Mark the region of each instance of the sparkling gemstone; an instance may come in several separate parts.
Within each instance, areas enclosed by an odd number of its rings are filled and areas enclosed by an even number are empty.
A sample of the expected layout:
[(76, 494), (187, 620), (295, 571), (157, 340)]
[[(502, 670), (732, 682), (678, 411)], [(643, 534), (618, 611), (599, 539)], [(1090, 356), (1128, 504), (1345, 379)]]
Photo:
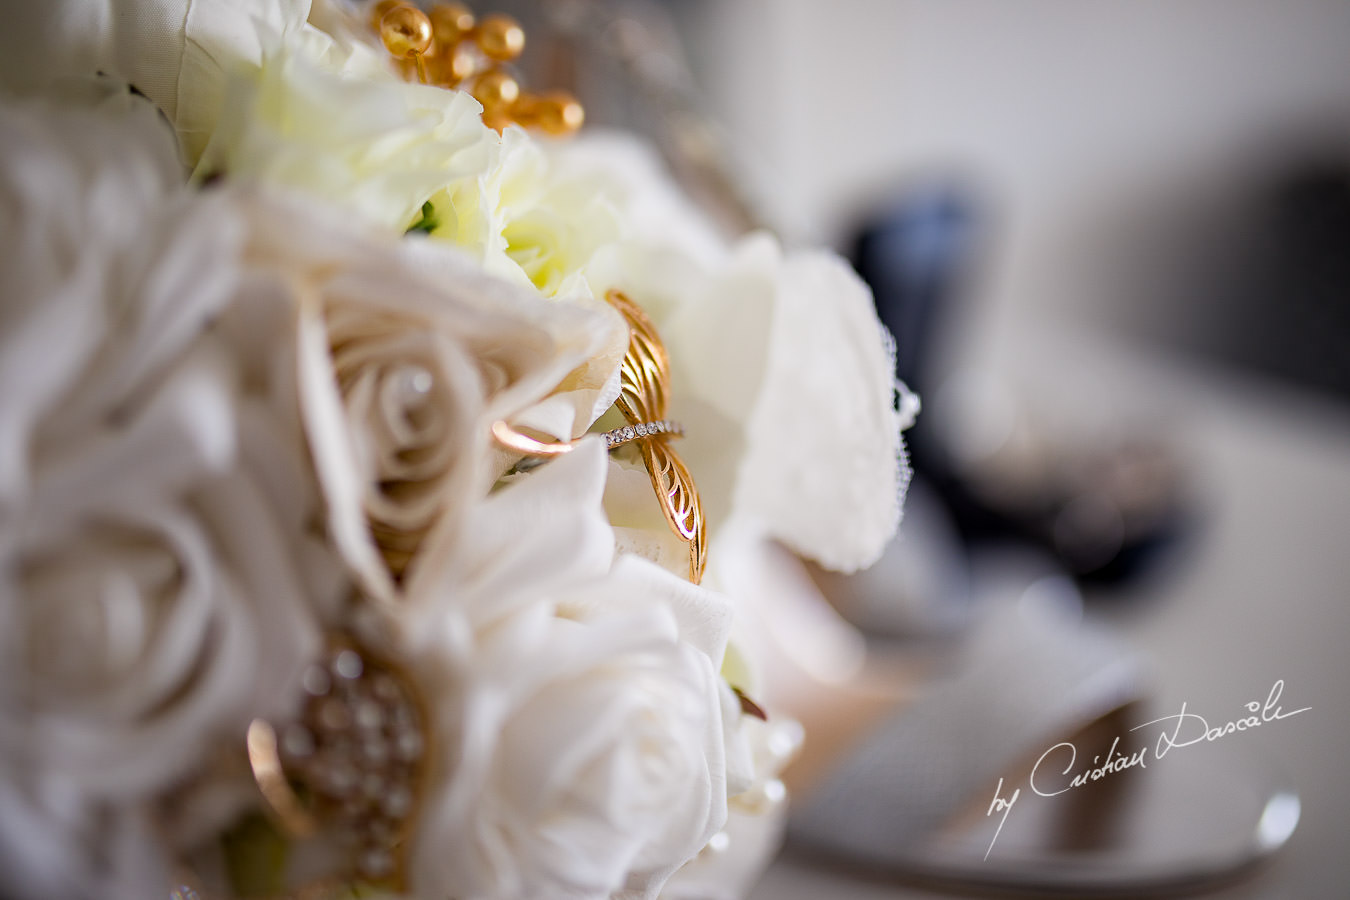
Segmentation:
[(337, 759), (350, 759), (355, 755), (357, 747), (355, 743), (347, 733), (336, 733), (328, 736), (322, 744), (321, 751), (332, 758)]
[(635, 430), (633, 426), (626, 426), (623, 428), (622, 435), (624, 440), (632, 440), (636, 435)]
[(358, 843), (362, 836), (361, 832), (364, 822), (371, 813), (370, 800), (360, 792), (354, 790), (343, 799), (337, 816), (343, 821), (342, 839), (350, 843)]
[(648, 430), (648, 425), (644, 423), (640, 423), (635, 426), (635, 430), (638, 436), (645, 436), (649, 433)]
[(362, 851), (358, 858), (357, 867), (361, 874), (369, 878), (377, 879), (386, 877), (392, 874), (394, 866), (392, 854), (387, 850), (381, 847), (369, 847)]
[(377, 699), (386, 703), (392, 703), (402, 699), (403, 692), (398, 683), (394, 678), (386, 673), (381, 672), (372, 676), (371, 683), (371, 693)]
[(376, 737), (370, 737), (361, 746), (361, 758), (366, 764), (374, 766), (382, 766), (389, 760), (389, 746), (387, 742)]
[(351, 681), (358, 679), (362, 674), (364, 667), (362, 659), (356, 651), (349, 649), (344, 649), (337, 654), (330, 665), (334, 674), (341, 678)]
[(326, 669), (319, 665), (309, 665), (302, 675), (302, 687), (310, 696), (319, 697), (326, 695), (331, 687), (331, 679)]
[(414, 729), (401, 729), (395, 738), (394, 751), (397, 758), (404, 762), (411, 762), (420, 758), (424, 748), (424, 742), (421, 733)]
[(327, 794), (337, 797), (347, 797), (356, 789), (358, 782), (358, 776), (355, 769), (346, 763), (336, 762), (329, 762), (319, 768), (317, 775), (318, 786)]
[(399, 831), (395, 823), (387, 819), (379, 817), (372, 817), (363, 822), (362, 826), (366, 838), (371, 842), (387, 846), (393, 843), (399, 837)]
[(344, 731), (350, 726), (351, 722), (350, 710), (345, 702), (335, 697), (330, 697), (320, 703), (317, 710), (317, 723), (321, 731), (332, 733)]
[(402, 819), (410, 813), (412, 808), (412, 795), (406, 786), (399, 785), (391, 788), (381, 799), (381, 808), (386, 815), (395, 819)]
[(382, 708), (376, 701), (364, 697), (353, 706), (353, 718), (357, 728), (366, 731), (377, 731), (382, 727), (384, 719)]
[(313, 734), (304, 726), (297, 724), (292, 724), (287, 727), (282, 735), (281, 748), (284, 755), (291, 759), (301, 759), (310, 757), (315, 752), (315, 740)]
[(409, 703), (404, 702), (393, 706), (388, 711), (391, 724), (397, 729), (416, 728), (418, 724), (418, 718), (415, 708)]
[(366, 797), (372, 800), (377, 800), (386, 793), (388, 786), (384, 778), (375, 773), (371, 773), (364, 776), (361, 781), (361, 790)]

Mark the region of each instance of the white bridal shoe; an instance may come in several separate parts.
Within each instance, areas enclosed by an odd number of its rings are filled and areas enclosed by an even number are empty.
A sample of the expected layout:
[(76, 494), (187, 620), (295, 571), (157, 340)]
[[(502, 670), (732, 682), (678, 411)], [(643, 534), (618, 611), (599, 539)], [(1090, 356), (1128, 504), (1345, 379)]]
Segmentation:
[[(796, 852), (849, 864), (860, 874), (891, 876), (903, 881), (1025, 893), (1134, 896), (1188, 890), (1239, 874), (1284, 845), (1299, 821), (1299, 798), (1245, 753), (1241, 740), (1180, 745), (1157, 757), (1160, 735), (1171, 730), (1169, 723), (1144, 724), (1178, 712), (1151, 708), (1142, 661), (1109, 633), (1083, 624), (1079, 595), (1067, 577), (1033, 577), (1014, 559), (997, 574), (975, 579), (974, 623), (944, 674), (880, 720), (817, 778), (793, 796), (788, 828), (789, 846)], [(804, 594), (785, 601), (780, 580), (775, 601), (779, 616), (806, 599)]]

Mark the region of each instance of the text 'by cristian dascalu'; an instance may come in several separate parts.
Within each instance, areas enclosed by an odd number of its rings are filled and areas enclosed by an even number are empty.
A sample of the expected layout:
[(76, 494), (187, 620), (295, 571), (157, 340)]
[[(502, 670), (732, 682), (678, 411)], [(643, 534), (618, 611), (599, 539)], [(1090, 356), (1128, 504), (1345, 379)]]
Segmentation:
[[(1115, 737), (1105, 756), (1095, 756), (1090, 764), (1079, 766), (1077, 746), (1070, 742), (1061, 742), (1047, 749), (1038, 759), (1029, 776), (1028, 785), (1035, 794), (1044, 797), (1056, 796), (1131, 768), (1147, 768), (1150, 761), (1161, 761), (1171, 751), (1202, 743), (1216, 741), (1238, 732), (1247, 731), (1308, 711), (1310, 706), (1285, 712), (1280, 704), (1285, 681), (1278, 679), (1271, 688), (1265, 701), (1254, 700), (1244, 704), (1247, 715), (1211, 727), (1207, 718), (1188, 710), (1184, 701), (1178, 713), (1147, 721), (1128, 730), (1135, 732), (1153, 727), (1158, 729), (1156, 742), (1129, 754), (1117, 754), (1120, 736)], [(1001, 777), (985, 817), (1001, 813), (1002, 817), (985, 856), (986, 860), (1021, 793), (1018, 787), (1008, 796), (1003, 795), (1004, 781)]]

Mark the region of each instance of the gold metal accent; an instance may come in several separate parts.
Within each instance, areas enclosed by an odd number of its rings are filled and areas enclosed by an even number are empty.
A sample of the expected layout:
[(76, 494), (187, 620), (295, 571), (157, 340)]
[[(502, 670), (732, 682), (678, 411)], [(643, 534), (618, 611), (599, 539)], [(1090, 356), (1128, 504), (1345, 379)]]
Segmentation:
[(262, 719), (254, 719), (249, 726), (246, 740), (248, 756), (254, 777), (260, 791), (285, 830), (294, 837), (303, 837), (313, 834), (317, 830), (318, 824), (314, 817), (307, 811), (286, 777), (278, 751), (276, 733), (270, 724)]
[[(309, 665), (301, 682), (307, 699), (296, 720), (285, 725), (280, 740), (274, 726), (261, 718), (251, 721), (246, 736), (247, 754), (255, 781), (271, 815), (288, 837), (306, 838), (322, 830), (346, 844), (352, 877), (402, 891), (406, 877), (408, 839), (420, 813), (435, 742), (426, 705), (406, 670), (363, 647), (345, 632), (332, 632), (323, 655)], [(302, 894), (287, 895), (298, 900)]]
[(515, 121), (525, 127), (536, 127), (551, 135), (566, 135), (577, 131), (585, 121), (584, 108), (571, 95), (561, 91), (550, 91), (539, 95), (522, 95), (513, 108)]
[(369, 15), (369, 25), (377, 32), (379, 32), (382, 21), (385, 15), (390, 11), (396, 7), (409, 5), (406, 0), (378, 0), (371, 5)]
[[(691, 475), (668, 441), (683, 436), (683, 427), (668, 420), (666, 416), (670, 391), (669, 357), (655, 327), (642, 309), (621, 292), (611, 289), (605, 298), (623, 316), (629, 327), (630, 339), (620, 370), (621, 389), (615, 405), (631, 426), (657, 424), (665, 426), (634, 435), (630, 442), (638, 443), (664, 516), (672, 531), (689, 545), (689, 581), (699, 584), (706, 566), (706, 525), (699, 496)], [(491, 428), (494, 439), (505, 448), (529, 457), (550, 458), (563, 455), (576, 447), (573, 442), (545, 443), (523, 434), (504, 421), (496, 421)]]
[[(631, 339), (620, 370), (621, 391), (615, 404), (631, 425), (666, 419), (670, 392), (669, 358), (653, 324), (641, 308), (619, 290), (609, 290), (606, 300), (617, 309), (629, 324)], [(639, 445), (662, 511), (671, 529), (689, 545), (689, 581), (699, 584), (706, 565), (706, 525), (699, 496), (688, 469), (668, 442), (669, 434), (658, 434), (639, 439)]]
[(433, 27), (430, 18), (419, 9), (409, 4), (395, 4), (381, 17), (378, 29), (382, 42), (389, 53), (401, 61), (413, 60), (420, 81), (427, 82), (427, 70), (424, 58), (433, 45)]
[(517, 81), (502, 71), (493, 69), (485, 72), (472, 79), (470, 91), (483, 106), (485, 116), (503, 113), (509, 114), (512, 107), (519, 99), (520, 89)]
[(491, 432), (495, 440), (504, 448), (530, 457), (550, 458), (560, 456), (572, 450), (576, 444), (569, 442), (546, 443), (530, 437), (518, 431), (505, 421), (499, 420), (492, 425)]
[(525, 35), (519, 24), (510, 16), (499, 14), (491, 14), (484, 17), (478, 28), (476, 42), (485, 55), (496, 61), (512, 61), (521, 55), (525, 45)]
[(434, 38), (438, 46), (444, 47), (453, 45), (471, 33), (475, 25), (475, 16), (463, 3), (436, 3), (431, 9), (429, 15), (433, 25)]
[(505, 66), (520, 57), (526, 42), (524, 31), (516, 20), (504, 14), (488, 14), (480, 20), (462, 3), (436, 3), (426, 13), (406, 0), (379, 0), (369, 6), (369, 20), (406, 79), (453, 89), (467, 89), (484, 105), (483, 122), (499, 132), (511, 124), (538, 129), (556, 137), (575, 133), (584, 122), (584, 110), (575, 97), (564, 91), (549, 91), (539, 94), (527, 93)]

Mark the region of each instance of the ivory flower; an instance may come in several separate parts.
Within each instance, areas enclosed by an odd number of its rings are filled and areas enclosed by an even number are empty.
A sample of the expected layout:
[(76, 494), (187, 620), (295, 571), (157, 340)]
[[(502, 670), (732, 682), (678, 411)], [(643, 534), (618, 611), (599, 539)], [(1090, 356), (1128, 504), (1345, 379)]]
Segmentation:
[[(248, 355), (229, 345), (241, 233), (226, 197), (183, 192), (171, 136), (151, 107), (122, 94), (94, 109), (0, 108), (0, 192), (9, 199), (0, 227), (3, 339), (0, 343), (0, 741), (0, 835), (30, 849), (7, 861), (5, 890), (25, 896), (152, 896), (164, 861), (162, 840), (154, 832), (155, 803), (258, 716), (284, 715), (303, 661), (317, 646), (318, 578), (310, 576), (303, 523), (315, 510), (303, 476), (301, 435), (277, 404), (266, 372), (247, 370)], [(285, 333), (262, 357), (285, 356)]]
[(591, 439), (572, 453), (496, 493), (475, 512), (475, 526), (422, 585), (449, 600), (438, 606), (419, 604), (399, 624), (401, 649), (428, 695), (437, 697), (437, 725), (443, 746), (414, 846), (413, 886), (418, 895), (494, 898), (653, 896), (672, 872), (697, 853), (725, 821), (728, 783), (722, 684), (717, 674), (732, 615), (725, 600), (633, 557), (622, 557), (611, 566), (613, 539), (600, 508), (605, 465), (602, 443)]
[(324, 220), (306, 203), (258, 195), (250, 199), (250, 261), (275, 273), (298, 307), (300, 388), (306, 428), (327, 503), (331, 535), (368, 592), (389, 599), (396, 590), (390, 574), (402, 575), (408, 591), (416, 580), (419, 554), (438, 556), (459, 537), (465, 512), (489, 490), (509, 461), (494, 450), (489, 431), (498, 419), (531, 426), (564, 441), (584, 431), (609, 401), (607, 384), (627, 341), (620, 317), (602, 305), (548, 304), (532, 292), (497, 279), (454, 250), (420, 238), (398, 239)]
[(381, 56), (368, 48), (307, 24), (310, 0), (47, 0), (7, 10), (6, 28), (0, 32), (0, 81), (23, 91), (44, 90), (63, 77), (88, 78), (100, 73), (133, 84), (159, 107), (177, 128), (187, 160), (195, 162), (210, 137), (223, 107), (228, 79), (261, 63), (265, 48), (281, 45), (303, 46), (311, 59), (334, 71), (374, 72), (383, 68)]
[[(861, 283), (828, 254), (784, 253), (769, 238), (750, 238), (729, 252), (638, 146), (612, 136), (561, 142), (487, 129), (468, 94), (401, 82), (360, 15), (335, 0), (147, 0), (29, 5), (57, 46), (46, 61), (0, 38), (0, 75), (28, 75), (26, 87), (97, 69), (131, 79), (169, 116), (197, 183), (189, 190), (169, 132), (139, 100), (92, 112), (0, 111), (0, 253), (0, 544), (0, 868), (11, 874), (4, 890), (30, 897), (160, 896), (169, 860), (210, 842), (260, 797), (237, 754), (218, 772), (207, 755), (233, 753), (253, 716), (294, 725), (298, 672), (317, 650), (321, 629), (347, 633), (402, 673), (424, 704), (427, 771), (419, 774), (413, 830), (401, 844), (416, 898), (647, 898), (745, 879), (766, 854), (777, 819), (751, 802), (770, 797), (782, 761), (726, 681), (752, 669), (726, 659), (734, 602), (712, 588), (733, 583), (731, 532), (775, 539), (834, 568), (854, 569), (875, 558), (895, 527), (904, 477), (889, 346)], [(587, 430), (608, 428), (629, 331), (602, 298), (609, 287), (624, 291), (651, 314), (669, 350), (674, 385), (668, 412), (688, 433), (678, 446), (702, 497), (712, 543), (706, 586), (684, 581), (686, 548), (672, 537), (632, 447), (609, 454)], [(563, 458), (524, 472), (489, 437), (499, 420), (544, 439), (580, 442)], [(707, 863), (722, 830), (757, 834), (734, 874)]]
[(424, 203), (438, 190), (461, 179), (473, 177), (489, 168), (497, 136), (481, 123), (481, 107), (469, 94), (403, 82), (381, 73), (352, 77), (333, 73), (302, 52), (287, 47), (266, 53), (256, 73), (241, 73), (231, 81), (224, 107), (197, 170), (301, 190), (316, 200), (360, 214), (372, 223), (400, 233), (412, 223)]
[(559, 171), (544, 148), (522, 129), (513, 127), (504, 130), (498, 162), (478, 178), (463, 180), (432, 197), (432, 237), (464, 246), (480, 258), (490, 271), (534, 287), (548, 297), (576, 287), (575, 278), (597, 250), (620, 235), (617, 213), (606, 194), (606, 182), (601, 178), (578, 178)]
[(476, 255), (491, 272), (533, 286), (547, 297), (586, 293), (585, 272), (599, 251), (619, 240), (647, 239), (678, 247), (706, 258), (720, 253), (717, 237), (671, 186), (642, 144), (613, 135), (590, 135), (564, 141), (540, 139), (515, 126), (503, 131), (499, 156), (491, 167), (476, 178), (461, 180), (432, 197), (428, 229), (434, 238), (451, 242)]
[[(684, 253), (630, 243), (612, 247), (591, 265), (589, 277), (596, 290), (618, 287), (647, 309), (670, 355), (673, 386), (669, 416), (684, 423), (687, 436), (676, 445), (698, 484), (712, 539), (733, 517), (830, 568), (851, 571), (874, 562), (896, 528), (907, 475), (900, 438), (891, 339), (876, 318), (867, 288), (842, 261), (825, 252), (783, 253), (772, 239), (761, 235), (744, 239), (722, 264), (701, 265)], [(644, 492), (645, 475), (639, 461), (616, 456), (607, 506), (630, 547), (671, 566), (679, 556), (660, 524), (659, 510)], [(709, 567), (716, 567), (715, 543), (709, 553)]]

